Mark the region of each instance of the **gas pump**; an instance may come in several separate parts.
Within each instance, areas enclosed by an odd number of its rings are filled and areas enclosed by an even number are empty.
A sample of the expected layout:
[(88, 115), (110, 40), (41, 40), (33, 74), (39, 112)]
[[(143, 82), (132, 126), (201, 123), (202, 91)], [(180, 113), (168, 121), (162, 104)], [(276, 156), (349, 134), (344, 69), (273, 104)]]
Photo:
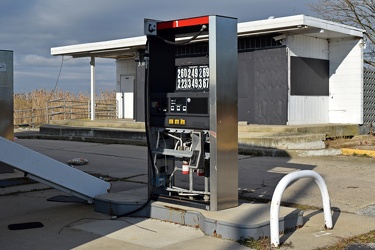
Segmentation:
[[(146, 131), (148, 139), (149, 179), (149, 193), (153, 198), (197, 206), (203, 206), (208, 210), (215, 211), (238, 206), (238, 155), (237, 84), (237, 19), (223, 16), (204, 16), (199, 17), (168, 21), (158, 21), (146, 19), (144, 23), (147, 42), (145, 56), (147, 60), (145, 95), (146, 117)], [(207, 56), (198, 63), (181, 63), (176, 56), (177, 49), (199, 41), (208, 43)]]

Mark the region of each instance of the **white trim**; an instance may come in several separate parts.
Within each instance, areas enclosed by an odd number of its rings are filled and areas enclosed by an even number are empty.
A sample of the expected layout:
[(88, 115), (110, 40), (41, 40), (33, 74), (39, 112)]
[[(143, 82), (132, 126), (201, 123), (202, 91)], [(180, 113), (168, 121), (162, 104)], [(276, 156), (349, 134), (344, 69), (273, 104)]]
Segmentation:
[(146, 44), (146, 36), (139, 36), (141, 37), (136, 37), (114, 40), (91, 43), (87, 43), (74, 45), (58, 47), (51, 48), (51, 55), (61, 55), (77, 53), (84, 52), (101, 52), (108, 51), (108, 49), (123, 49), (128, 47), (137, 46), (141, 46)]

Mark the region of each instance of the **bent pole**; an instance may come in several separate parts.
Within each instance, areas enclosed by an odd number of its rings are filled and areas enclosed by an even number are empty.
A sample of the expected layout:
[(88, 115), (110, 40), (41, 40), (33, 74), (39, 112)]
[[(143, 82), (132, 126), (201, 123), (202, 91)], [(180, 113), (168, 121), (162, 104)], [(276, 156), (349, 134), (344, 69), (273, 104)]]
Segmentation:
[(282, 195), (284, 191), (290, 183), (296, 180), (303, 178), (314, 178), (320, 189), (321, 194), (323, 203), (325, 226), (326, 229), (332, 229), (333, 227), (331, 211), (330, 200), (327, 187), (322, 177), (317, 173), (313, 171), (309, 170), (303, 170), (301, 171), (293, 172), (283, 177), (277, 185), (272, 198), (270, 212), (270, 223), (271, 247), (278, 247), (280, 243), (279, 240), (279, 211), (281, 200)]

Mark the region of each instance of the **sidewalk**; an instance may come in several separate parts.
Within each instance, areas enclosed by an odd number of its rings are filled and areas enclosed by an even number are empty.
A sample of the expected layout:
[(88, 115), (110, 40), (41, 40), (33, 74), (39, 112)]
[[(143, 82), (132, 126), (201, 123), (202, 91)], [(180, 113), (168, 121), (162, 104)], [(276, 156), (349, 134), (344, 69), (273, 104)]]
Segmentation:
[[(218, 238), (213, 235), (205, 236), (199, 229), (178, 225), (163, 221), (141, 218), (128, 218), (114, 219), (110, 216), (94, 212), (93, 206), (80, 203), (59, 203), (46, 201), (52, 196), (65, 194), (41, 184), (28, 184), (2, 188), (0, 216), (3, 225), (0, 229), (0, 240), (4, 249), (101, 249), (105, 248), (112, 249), (122, 248), (129, 249), (199, 249), (203, 247), (207, 249), (247, 249), (233, 241)], [(333, 212), (334, 230), (325, 231), (322, 210), (311, 210), (312, 206), (321, 206), (321, 198), (315, 183), (311, 180), (301, 180), (290, 186), (283, 196), (283, 201), (309, 206), (304, 215), (305, 226), (281, 237), (281, 242), (291, 242), (294, 249), (312, 249), (332, 244), (340, 239), (368, 232), (375, 229), (375, 213), (373, 181), (375, 177), (373, 169), (373, 159), (364, 157), (350, 157), (346, 156), (294, 158), (280, 157), (261, 157), (239, 156), (239, 195), (243, 201), (259, 198), (269, 199), (279, 180), (286, 174), (292, 171), (306, 169), (314, 170), (324, 177), (330, 193)], [(89, 164), (78, 167), (83, 171), (113, 178), (113, 190), (137, 190), (147, 184), (146, 151), (144, 147), (61, 141), (35, 140), (16, 140), (21, 144), (63, 162), (76, 157), (83, 157), (89, 159)], [(43, 223), (44, 227), (25, 230), (8, 230), (6, 225), (33, 221)], [(0, 176), (1, 179), (21, 176), (20, 172)], [(261, 211), (266, 215), (270, 211)]]

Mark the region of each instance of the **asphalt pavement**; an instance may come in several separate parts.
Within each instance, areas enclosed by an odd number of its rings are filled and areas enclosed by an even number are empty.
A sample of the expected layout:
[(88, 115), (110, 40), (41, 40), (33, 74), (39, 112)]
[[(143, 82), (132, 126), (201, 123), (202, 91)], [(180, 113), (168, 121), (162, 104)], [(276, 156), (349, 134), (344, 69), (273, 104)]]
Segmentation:
[[(233, 241), (205, 235), (198, 229), (152, 219), (127, 217), (119, 219), (115, 219), (108, 215), (95, 212), (92, 205), (81, 203), (67, 203), (46, 201), (49, 197), (65, 194), (40, 183), (29, 183), (22, 185), (1, 187), (0, 199), (1, 203), (0, 212), (1, 219), (0, 238), (2, 249), (173, 249), (248, 249)], [(329, 231), (324, 230), (323, 214), (320, 208), (322, 203), (319, 188), (313, 180), (309, 179), (298, 180), (289, 186), (283, 196), (282, 201), (291, 204), (305, 205), (304, 226), (281, 237), (281, 243), (290, 243), (296, 249), (312, 249), (332, 244), (343, 238), (368, 232), (375, 229), (374, 167), (374, 159), (369, 157), (338, 156), (293, 158), (283, 157), (256, 157), (239, 155), (239, 196), (242, 202), (254, 202), (254, 197), (258, 200), (271, 200), (274, 189), (283, 176), (291, 172), (301, 170), (314, 170), (323, 177), (328, 187), (333, 213), (334, 229)], [(77, 166), (80, 170), (111, 180), (113, 191), (134, 190), (145, 187), (147, 183), (146, 148), (139, 146), (49, 140), (17, 139), (18, 143), (62, 162), (81, 156), (89, 161), (87, 165)], [(9, 230), (8, 225), (26, 222), (41, 222), (44, 227), (19, 230)], [(13, 173), (0, 175), (1, 181), (23, 177), (23, 173), (17, 171)], [(285, 244), (283, 248), (287, 248), (291, 245)]]

